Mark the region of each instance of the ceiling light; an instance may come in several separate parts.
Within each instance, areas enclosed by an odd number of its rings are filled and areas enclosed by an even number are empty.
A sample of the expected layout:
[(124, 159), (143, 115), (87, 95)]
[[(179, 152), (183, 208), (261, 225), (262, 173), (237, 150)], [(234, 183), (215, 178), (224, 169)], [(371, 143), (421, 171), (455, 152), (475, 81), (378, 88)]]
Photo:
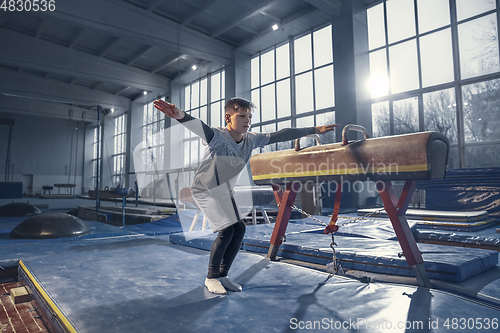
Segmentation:
[(278, 24), (274, 24), (272, 27), (273, 30), (278, 30), (279, 27)]
[(111, 112), (113, 113), (114, 112), (114, 108), (111, 108)]
[(196, 70), (197, 68), (196, 64), (195, 66), (194, 64), (192, 67), (192, 70)]
[(146, 95), (147, 95), (147, 91), (143, 91), (143, 94)]

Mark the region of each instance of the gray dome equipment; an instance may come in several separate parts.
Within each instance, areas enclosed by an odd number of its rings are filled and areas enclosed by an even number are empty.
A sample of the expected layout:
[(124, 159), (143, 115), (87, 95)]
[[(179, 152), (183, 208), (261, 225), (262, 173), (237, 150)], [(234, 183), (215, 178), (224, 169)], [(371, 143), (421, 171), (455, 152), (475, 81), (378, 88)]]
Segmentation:
[(34, 239), (51, 239), (69, 237), (76, 237), (85, 235), (90, 233), (90, 229), (83, 221), (76, 217), (65, 213), (44, 213), (27, 219), (13, 229), (10, 234), (11, 238)]
[(28, 216), (40, 214), (42, 213), (41, 210), (34, 206), (30, 204), (26, 203), (16, 203), (12, 202), (14, 203), (7, 204), (0, 207), (0, 217), (7, 217), (24, 216)]

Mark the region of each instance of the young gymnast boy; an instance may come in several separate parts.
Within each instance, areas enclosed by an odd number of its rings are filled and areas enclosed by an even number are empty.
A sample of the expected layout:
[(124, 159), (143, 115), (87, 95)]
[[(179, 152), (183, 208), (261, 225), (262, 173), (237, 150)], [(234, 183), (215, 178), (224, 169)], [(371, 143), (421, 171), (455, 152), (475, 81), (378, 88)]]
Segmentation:
[(245, 225), (242, 221), (232, 194), (232, 190), (241, 172), (250, 158), (253, 149), (277, 142), (293, 140), (311, 134), (322, 134), (334, 130), (339, 124), (332, 124), (324, 126), (295, 129), (285, 129), (272, 133), (266, 133), (248, 132), (251, 124), (253, 104), (245, 99), (236, 97), (229, 100), (225, 106), (225, 120), (228, 126), (224, 128), (215, 127), (211, 128), (202, 121), (180, 110), (174, 105), (162, 100), (155, 101), (154, 106), (169, 117), (175, 119), (203, 139), (208, 146), (200, 166), (195, 175), (191, 190), (193, 199), (207, 218), (213, 231), (219, 233), (211, 246), (207, 278), (204, 284), (210, 292), (216, 294), (227, 294), (226, 289), (232, 291), (241, 291), (242, 287), (227, 277), (229, 269), (241, 246), (245, 232)]

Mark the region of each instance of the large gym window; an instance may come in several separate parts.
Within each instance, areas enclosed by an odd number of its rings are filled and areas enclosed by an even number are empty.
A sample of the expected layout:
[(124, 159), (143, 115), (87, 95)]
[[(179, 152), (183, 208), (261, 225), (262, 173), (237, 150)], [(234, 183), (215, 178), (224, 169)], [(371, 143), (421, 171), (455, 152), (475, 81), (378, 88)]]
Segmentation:
[(497, 22), (498, 9), (495, 1), (489, 0), (472, 1), (468, 0), (386, 0), (367, 9), (371, 87), (373, 136), (392, 135), (430, 130), (441, 132), (449, 138), (451, 145), (449, 164), (451, 168), (498, 166), (500, 162), (500, 136), (492, 130), (500, 125), (500, 113), (496, 106), (500, 101), (498, 82), (500, 75), (500, 62)]
[[(252, 131), (273, 132), (283, 128), (319, 126), (335, 122), (334, 105), (333, 54), (331, 24), (303, 35), (292, 38), (286, 43), (277, 45), (272, 48), (254, 56), (251, 61), (251, 100), (257, 107), (253, 120)], [(264, 147), (262, 151), (269, 151), (287, 149), (292, 147), (290, 141)], [(324, 143), (334, 142), (334, 132), (324, 134), (322, 139)], [(303, 145), (313, 144), (313, 139), (308, 138), (303, 140)]]
[(115, 126), (114, 141), (114, 152), (112, 157), (113, 161), (113, 169), (112, 182), (115, 186), (119, 186), (124, 187), (125, 160), (126, 148), (126, 114), (122, 114), (124, 115), (119, 116), (114, 119)]

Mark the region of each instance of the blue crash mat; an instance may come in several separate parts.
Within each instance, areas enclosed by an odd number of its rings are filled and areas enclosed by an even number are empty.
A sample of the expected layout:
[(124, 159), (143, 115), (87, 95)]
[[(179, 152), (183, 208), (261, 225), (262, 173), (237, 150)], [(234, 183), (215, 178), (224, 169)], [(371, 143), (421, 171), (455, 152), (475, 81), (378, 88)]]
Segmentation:
[[(336, 249), (337, 257), (341, 259), (344, 268), (405, 276), (414, 276), (412, 269), (408, 266), (405, 259), (397, 256), (402, 252), (398, 241), (340, 236), (336, 235), (335, 239), (338, 245)], [(426, 268), (430, 278), (458, 282), (481, 273), (497, 265), (498, 261), (498, 252), (478, 249), (469, 249), (427, 244), (419, 244), (419, 248), (423, 253)], [(310, 229), (308, 224), (294, 223), (289, 223), (286, 235), (286, 242), (281, 246), (278, 255), (289, 259), (293, 259), (320, 264), (326, 264), (332, 261), (331, 236), (322, 234), (321, 228)], [(267, 253), (274, 224), (264, 224), (262, 225), (248, 226), (243, 243), (243, 249), (254, 252)], [(211, 245), (216, 236), (211, 230), (205, 230), (170, 235), (170, 241), (175, 244), (184, 245), (205, 250), (210, 250)]]
[(15, 216), (17, 217), (0, 217), (0, 234), (6, 233), (10, 233), (14, 228), (25, 220), (33, 216), (23, 216), (19, 217)]
[[(356, 216), (347, 216), (338, 218), (337, 224), (341, 226), (337, 235), (364, 238), (394, 240), (397, 239), (390, 220), (373, 218), (358, 220)], [(170, 239), (172, 243), (189, 246), (205, 250), (209, 250), (212, 243), (216, 236), (210, 228), (204, 231), (200, 230), (195, 230), (189, 234), (185, 233), (177, 235), (171, 235)], [(310, 218), (298, 219), (291, 219), (288, 224), (286, 234), (301, 232), (323, 234), (325, 226)], [(260, 237), (271, 237), (275, 223), (271, 224), (260, 224), (247, 226), (245, 237), (259, 238)], [(319, 216), (313, 216), (327, 225), (331, 217)], [(411, 230), (415, 233), (417, 225), (416, 221), (408, 221)], [(201, 230), (201, 217), (197, 226)], [(190, 216), (182, 219), (188, 220), (193, 218)], [(190, 214), (194, 217), (194, 212)], [(188, 214), (185, 210), (184, 215)], [(182, 225), (185, 225), (185, 220)], [(356, 221), (353, 223), (349, 222)]]
[(170, 235), (169, 239), (171, 243), (181, 245), (187, 246), (203, 250), (210, 250), (211, 246), (217, 235), (216, 233), (213, 233), (211, 229), (207, 229), (203, 230), (196, 230), (188, 232), (178, 233)]
[(159, 235), (165, 235), (189, 230), (189, 225), (183, 224), (179, 218), (179, 214), (175, 214), (165, 218), (154, 221), (140, 224), (126, 225), (123, 229), (133, 232), (152, 236)]
[(459, 222), (452, 222), (430, 221), (420, 221), (416, 224), (418, 229), (433, 229), (453, 231), (472, 232), (478, 231), (480, 230), (487, 229), (497, 224), (496, 219), (486, 219), (486, 220), (475, 222), (469, 222), (465, 223)]
[[(335, 235), (344, 236), (378, 239), (396, 240), (397, 238), (391, 223), (389, 219), (385, 218), (375, 218), (371, 217), (367, 218), (362, 218), (355, 216), (346, 216), (340, 215), (336, 223), (339, 227), (339, 231)], [(321, 226), (320, 223), (310, 218), (301, 219), (301, 223), (309, 223), (316, 226)], [(327, 224), (329, 224), (331, 217), (314, 215), (313, 217)], [(413, 234), (417, 229), (417, 221), (408, 220), (408, 224)], [(323, 233), (322, 229), (319, 233)]]
[[(184, 245), (204, 250), (209, 250), (218, 233), (213, 233), (210, 228), (205, 230), (198, 230), (170, 235), (170, 241), (174, 244)], [(271, 237), (275, 223), (270, 224), (263, 224), (246, 226), (245, 237), (252, 237), (256, 238), (263, 237)], [(323, 228), (318, 228), (309, 224), (301, 223), (295, 223), (290, 221), (286, 233), (287, 235), (302, 232), (322, 232)]]
[[(407, 209), (405, 215), (409, 219), (432, 221), (461, 222), (473, 222), (482, 221), (488, 218), (488, 211), (443, 211), (420, 209)], [(367, 209), (358, 209), (358, 215), (373, 214), (372, 216), (381, 217), (387, 217), (388, 215), (385, 209), (377, 208), (371, 208)]]
[[(398, 256), (401, 251), (398, 241), (381, 240), (336, 236), (335, 240), (338, 245), (336, 251), (337, 258), (341, 259), (343, 268), (405, 276), (414, 276), (412, 269), (408, 266), (405, 259)], [(494, 251), (427, 244), (418, 244), (424, 260), (424, 264), (430, 278), (458, 282), (481, 273), (497, 265), (498, 261), (498, 252)], [(331, 237), (327, 235), (300, 233), (287, 235), (285, 243), (281, 245), (278, 255), (289, 259), (293, 259), (320, 264), (326, 264), (332, 261)], [(243, 249), (250, 251), (267, 253), (270, 237), (245, 237)]]
[(418, 230), (416, 234), (415, 233), (416, 238), (419, 242), (439, 244), (444, 244), (457, 245), (469, 247), (475, 247), (495, 250), (500, 251), (500, 233), (490, 232), (490, 234), (484, 233), (456, 233), (441, 231)]
[(133, 239), (140, 235), (115, 226), (109, 225), (94, 221), (82, 221), (91, 229), (91, 233), (80, 237), (49, 239), (14, 239), (10, 238), (10, 231), (5, 233), (0, 233), (0, 264), (4, 267), (17, 267), (19, 259), (37, 257), (41, 256), (67, 252), (77, 241), (87, 241), (90, 243), (98, 239)]
[(83, 236), (62, 238), (48, 239), (16, 239), (10, 237), (10, 230), (5, 230), (5, 232), (0, 233), (0, 247), (4, 246), (8, 246), (18, 244), (41, 243), (48, 242), (52, 242), (71, 241), (83, 239), (90, 239), (108, 237), (116, 237), (130, 235), (135, 235), (136, 233), (114, 226), (94, 221), (82, 220), (92, 231), (88, 234)]
[[(108, 332), (132, 333), (143, 332), (213, 332), (215, 327), (224, 332), (276, 332), (303, 331), (368, 332), (372, 333), (394, 331), (403, 333), (409, 322), (415, 332), (448, 331), (452, 318), (487, 318), (491, 321), (499, 316), (499, 310), (446, 293), (419, 287), (374, 283), (366, 284), (353, 280), (279, 262), (270, 262), (258, 255), (243, 252), (238, 255), (230, 273), (232, 278), (243, 286), (243, 291), (222, 296), (211, 295), (203, 286), (209, 253), (163, 242), (147, 243), (142, 235), (134, 241), (103, 239), (77, 242), (69, 253), (22, 260), (24, 268), (19, 275), (27, 281), (27, 275), (33, 276), (46, 296), (58, 309), (57, 313), (64, 317), (73, 330), (81, 333)], [(460, 332), (492, 332), (475, 326)]]

